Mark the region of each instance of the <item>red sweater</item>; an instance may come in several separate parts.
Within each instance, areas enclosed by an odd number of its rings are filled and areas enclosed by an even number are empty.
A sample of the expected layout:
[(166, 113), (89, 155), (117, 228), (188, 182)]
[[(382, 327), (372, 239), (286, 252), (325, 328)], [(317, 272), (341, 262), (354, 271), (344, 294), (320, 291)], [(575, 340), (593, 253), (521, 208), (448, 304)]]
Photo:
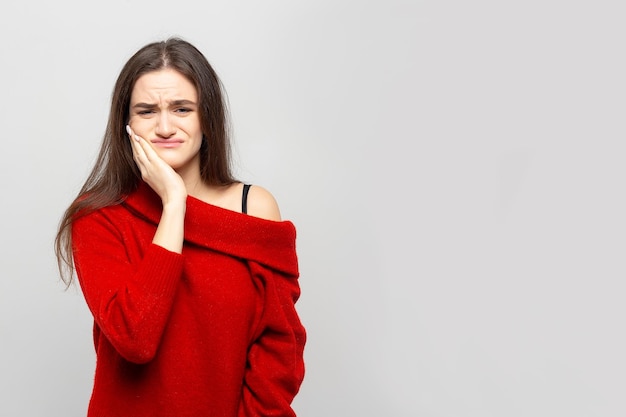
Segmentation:
[(182, 254), (174, 253), (151, 243), (161, 214), (161, 204), (157, 195), (143, 182), (123, 203), (99, 210), (77, 220), (73, 226), (74, 259), (79, 282), (88, 306), (94, 316), (94, 340), (97, 358), (94, 384), (88, 412), (88, 417), (222, 417), (295, 416), (290, 404), (298, 391), (304, 375), (303, 355), (305, 332), (294, 307), (300, 293), (295, 245), (296, 231), (291, 221), (273, 222), (213, 206), (188, 196), (185, 224), (185, 240)]

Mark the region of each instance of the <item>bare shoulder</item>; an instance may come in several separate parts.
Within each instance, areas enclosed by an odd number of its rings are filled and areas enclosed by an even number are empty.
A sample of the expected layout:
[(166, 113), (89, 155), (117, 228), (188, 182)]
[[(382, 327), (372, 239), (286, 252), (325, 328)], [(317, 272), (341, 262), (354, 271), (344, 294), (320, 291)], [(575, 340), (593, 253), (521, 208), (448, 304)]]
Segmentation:
[(249, 215), (269, 220), (278, 221), (282, 220), (278, 204), (273, 195), (266, 189), (257, 185), (252, 185), (249, 190), (247, 201), (247, 212)]

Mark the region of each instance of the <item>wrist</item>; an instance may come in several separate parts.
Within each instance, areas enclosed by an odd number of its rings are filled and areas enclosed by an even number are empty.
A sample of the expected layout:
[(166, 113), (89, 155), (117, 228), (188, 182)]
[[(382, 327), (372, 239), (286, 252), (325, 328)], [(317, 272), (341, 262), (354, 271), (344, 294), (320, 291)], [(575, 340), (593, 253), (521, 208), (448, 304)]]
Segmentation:
[(186, 210), (186, 196), (184, 199), (178, 198), (165, 201), (162, 201), (163, 214), (173, 214), (180, 213), (184, 214)]

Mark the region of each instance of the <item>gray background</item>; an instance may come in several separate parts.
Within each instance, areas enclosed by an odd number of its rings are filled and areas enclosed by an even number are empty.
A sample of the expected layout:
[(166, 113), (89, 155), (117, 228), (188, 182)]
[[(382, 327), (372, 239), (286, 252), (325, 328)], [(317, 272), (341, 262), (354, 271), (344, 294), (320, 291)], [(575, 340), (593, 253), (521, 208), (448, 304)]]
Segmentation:
[(625, 8), (620, 1), (368, 1), (230, 1), (150, 2), (111, 0), (104, 2), (4, 2), (0, 9), (1, 95), (0, 182), (2, 191), (0, 309), (0, 417), (84, 416), (90, 391), (94, 364), (90, 317), (77, 288), (65, 293), (56, 274), (52, 243), (58, 220), (88, 174), (104, 130), (113, 83), (123, 63), (144, 43), (177, 34), (196, 44), (212, 62), (227, 88), (232, 111), (238, 176), (273, 191), (285, 217), (296, 222), (303, 294), (298, 309), (310, 335), (306, 350), (307, 376), (294, 406), (300, 417), (342, 416), (626, 416), (626, 340), (624, 336), (626, 227), (624, 194)]

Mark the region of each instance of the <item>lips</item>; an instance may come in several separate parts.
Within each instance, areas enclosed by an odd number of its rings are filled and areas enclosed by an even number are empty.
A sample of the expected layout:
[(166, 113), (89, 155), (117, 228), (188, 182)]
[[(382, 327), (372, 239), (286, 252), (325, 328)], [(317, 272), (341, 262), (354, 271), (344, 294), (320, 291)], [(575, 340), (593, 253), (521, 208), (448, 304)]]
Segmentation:
[(151, 141), (151, 143), (158, 147), (165, 148), (173, 148), (178, 147), (184, 143), (184, 141), (179, 139), (156, 139)]

